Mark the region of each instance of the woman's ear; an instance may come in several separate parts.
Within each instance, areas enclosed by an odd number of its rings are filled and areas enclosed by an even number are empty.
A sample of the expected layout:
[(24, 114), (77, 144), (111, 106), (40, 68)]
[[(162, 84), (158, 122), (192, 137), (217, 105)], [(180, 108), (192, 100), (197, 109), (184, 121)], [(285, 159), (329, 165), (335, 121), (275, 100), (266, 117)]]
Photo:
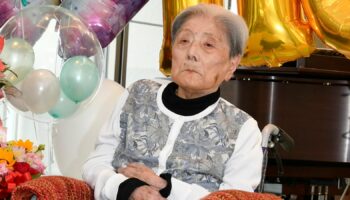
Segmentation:
[(239, 64), (241, 59), (241, 55), (238, 55), (232, 58), (230, 58), (230, 64), (229, 68), (225, 77), (225, 81), (229, 81), (232, 77), (233, 74), (237, 68)]

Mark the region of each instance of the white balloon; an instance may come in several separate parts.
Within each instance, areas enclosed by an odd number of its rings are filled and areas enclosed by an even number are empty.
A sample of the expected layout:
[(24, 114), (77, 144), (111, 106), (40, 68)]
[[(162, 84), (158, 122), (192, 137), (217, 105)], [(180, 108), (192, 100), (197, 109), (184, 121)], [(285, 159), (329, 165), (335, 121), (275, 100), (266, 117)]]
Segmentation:
[(29, 74), (25, 78), (22, 83), (21, 90), (23, 94), (23, 98), (25, 103), (31, 112), (38, 114), (44, 113), (48, 111), (55, 105), (59, 98), (60, 94), (60, 87), (58, 78), (50, 71), (45, 69), (37, 69), (39, 70), (34, 70)]
[(23, 112), (26, 112), (30, 110), (27, 108), (23, 99), (20, 95), (19, 97), (13, 96), (9, 96), (11, 95), (7, 96), (6, 98), (10, 103), (13, 106), (17, 109)]
[(76, 114), (69, 118), (60, 120), (55, 124), (53, 126), (53, 133), (52, 138), (55, 156), (59, 170), (65, 176), (81, 179), (82, 167), (88, 156), (94, 149), (94, 145), (102, 125), (106, 122), (111, 115), (114, 107), (118, 101), (119, 97), (124, 90), (122, 86), (115, 82), (110, 80), (103, 80), (101, 86), (93, 100), (82, 110), (78, 110)]
[(9, 101), (12, 106), (19, 110), (23, 112), (26, 112), (30, 110), (27, 107), (23, 98), (23, 93), (17, 88), (21, 88), (21, 84), (20, 83), (14, 86), (6, 87), (4, 88), (6, 100)]
[(32, 70), (33, 70), (33, 66), (35, 57), (33, 47), (26, 41), (20, 38), (11, 38), (4, 41), (4, 47), (0, 55), (0, 59), (7, 64), (14, 73), (7, 71), (5, 73), (5, 78), (13, 84), (15, 84), (24, 79), (25, 76)]

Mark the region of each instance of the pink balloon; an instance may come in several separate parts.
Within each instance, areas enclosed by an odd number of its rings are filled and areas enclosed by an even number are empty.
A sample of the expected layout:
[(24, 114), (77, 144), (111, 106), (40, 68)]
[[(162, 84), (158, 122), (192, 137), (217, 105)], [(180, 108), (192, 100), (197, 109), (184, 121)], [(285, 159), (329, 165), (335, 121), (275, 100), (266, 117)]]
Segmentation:
[(75, 13), (80, 16), (90, 29), (94, 31), (98, 38), (102, 47), (106, 47), (112, 41), (131, 19), (149, 0), (64, 0), (61, 5), (63, 7), (69, 9)]

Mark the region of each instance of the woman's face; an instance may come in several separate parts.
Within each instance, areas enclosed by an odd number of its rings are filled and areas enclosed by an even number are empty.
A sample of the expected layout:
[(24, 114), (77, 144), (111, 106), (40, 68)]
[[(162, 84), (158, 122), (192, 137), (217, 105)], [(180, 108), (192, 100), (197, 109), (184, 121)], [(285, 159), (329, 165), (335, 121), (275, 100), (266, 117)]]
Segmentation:
[(225, 33), (220, 26), (215, 23), (214, 19), (203, 16), (194, 16), (184, 23), (178, 32), (174, 41), (172, 51), (172, 65), (171, 74), (173, 81), (179, 85), (178, 94), (180, 97), (187, 98), (194, 98), (203, 96), (215, 92), (223, 81), (230, 79), (239, 62), (240, 57), (230, 58), (229, 53), (229, 45)]

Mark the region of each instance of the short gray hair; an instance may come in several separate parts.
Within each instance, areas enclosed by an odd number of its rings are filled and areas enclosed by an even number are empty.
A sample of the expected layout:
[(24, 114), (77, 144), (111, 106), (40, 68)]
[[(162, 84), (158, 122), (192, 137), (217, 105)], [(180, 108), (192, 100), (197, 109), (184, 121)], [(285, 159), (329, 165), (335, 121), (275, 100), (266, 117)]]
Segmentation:
[(243, 55), (248, 37), (248, 29), (246, 24), (243, 18), (220, 6), (213, 4), (204, 4), (202, 3), (197, 5), (189, 7), (184, 10), (175, 18), (173, 23), (171, 32), (172, 42), (174, 42), (176, 38), (178, 32), (186, 21), (195, 16), (204, 16), (213, 17), (216, 22), (224, 28), (224, 32), (226, 33), (227, 39), (229, 43), (230, 52), (229, 53), (230, 57), (234, 57), (238, 55)]

